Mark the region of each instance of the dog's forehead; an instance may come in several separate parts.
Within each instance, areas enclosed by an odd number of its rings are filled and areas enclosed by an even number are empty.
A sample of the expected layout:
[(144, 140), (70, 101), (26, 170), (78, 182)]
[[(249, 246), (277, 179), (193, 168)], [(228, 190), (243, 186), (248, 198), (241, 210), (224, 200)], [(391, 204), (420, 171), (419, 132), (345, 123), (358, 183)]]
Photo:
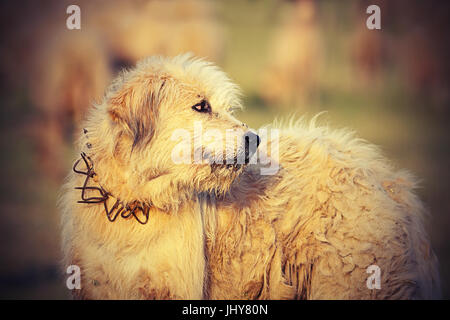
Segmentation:
[(181, 55), (173, 58), (151, 57), (137, 65), (138, 70), (142, 66), (150, 76), (167, 77), (172, 78), (186, 86), (191, 88), (199, 97), (208, 99), (210, 103), (219, 108), (241, 107), (241, 103), (240, 99), (241, 93), (239, 87), (234, 83), (230, 79), (221, 69), (211, 63), (201, 59), (194, 58), (190, 55)]

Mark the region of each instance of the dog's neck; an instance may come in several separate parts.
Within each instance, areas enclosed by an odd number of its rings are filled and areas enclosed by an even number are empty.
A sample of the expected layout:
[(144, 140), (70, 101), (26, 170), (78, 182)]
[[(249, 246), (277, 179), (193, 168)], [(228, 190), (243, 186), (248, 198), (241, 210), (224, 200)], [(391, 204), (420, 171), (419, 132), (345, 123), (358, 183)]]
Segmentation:
[[(136, 201), (126, 202), (115, 196), (111, 192), (106, 190), (98, 181), (98, 177), (94, 169), (94, 165), (91, 158), (83, 152), (81, 154), (81, 159), (77, 160), (73, 166), (73, 170), (76, 174), (86, 176), (83, 185), (75, 188), (81, 191), (79, 203), (86, 204), (102, 204), (104, 208), (106, 216), (110, 222), (114, 222), (119, 216), (126, 219), (133, 217), (141, 224), (146, 224), (149, 219), (149, 213), (151, 204), (144, 202)], [(108, 208), (108, 200), (113, 198), (114, 204), (112, 207)], [(80, 163), (85, 166), (84, 170), (79, 168)]]
[[(138, 179), (139, 174), (133, 174), (133, 170), (129, 168), (129, 164), (119, 160), (123, 158), (114, 154), (114, 146), (108, 145), (101, 137), (107, 135), (107, 126), (99, 126), (101, 131), (97, 132), (92, 129), (83, 129), (82, 135), (79, 140), (79, 146), (82, 155), (76, 164), (78, 168), (78, 175), (83, 178), (79, 183), (80, 195), (79, 201), (86, 203), (86, 199), (92, 197), (103, 206), (105, 198), (116, 200), (105, 210), (109, 220), (114, 220), (123, 214), (133, 216), (132, 208), (136, 208), (142, 215), (149, 206), (152, 210), (159, 210), (165, 212), (176, 212), (187, 201), (196, 199), (190, 187), (190, 181), (181, 182), (174, 186), (173, 181), (177, 178), (175, 174), (168, 173), (156, 174), (150, 179)], [(83, 188), (86, 178), (89, 178), (89, 189)], [(89, 171), (92, 176), (91, 179), (85, 174)], [(124, 210), (119, 214), (118, 212), (123, 206)], [(118, 206), (113, 208), (116, 201)]]

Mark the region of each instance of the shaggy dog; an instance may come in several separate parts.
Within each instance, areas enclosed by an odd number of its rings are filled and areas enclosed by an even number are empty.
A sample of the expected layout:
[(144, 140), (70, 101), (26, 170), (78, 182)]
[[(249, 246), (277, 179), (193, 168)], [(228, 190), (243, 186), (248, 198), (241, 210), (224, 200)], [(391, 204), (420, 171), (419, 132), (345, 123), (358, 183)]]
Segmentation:
[[(89, 299), (420, 299), (439, 297), (439, 281), (437, 261), (423, 227), (424, 211), (422, 204), (413, 192), (414, 182), (406, 173), (393, 171), (375, 148), (344, 131), (333, 131), (314, 125), (292, 124), (260, 139), (231, 115), (232, 109), (240, 107), (239, 90), (220, 69), (206, 62), (183, 55), (173, 58), (151, 57), (138, 63), (135, 68), (120, 75), (108, 90), (102, 103), (92, 108), (79, 141), (81, 155), (67, 181), (61, 198), (63, 247), (66, 266), (77, 265), (81, 271), (81, 288), (73, 290), (75, 297)], [(235, 143), (220, 144), (227, 130), (235, 133)], [(268, 163), (280, 166), (278, 171), (262, 174)], [(199, 128), (214, 133), (199, 140)], [(217, 161), (223, 155), (224, 164)]]

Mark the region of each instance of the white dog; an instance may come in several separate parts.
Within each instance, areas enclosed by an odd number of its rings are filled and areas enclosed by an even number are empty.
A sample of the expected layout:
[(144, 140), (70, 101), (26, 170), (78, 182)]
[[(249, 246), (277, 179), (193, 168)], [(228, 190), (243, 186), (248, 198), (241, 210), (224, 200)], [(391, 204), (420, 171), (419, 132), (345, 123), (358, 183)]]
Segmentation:
[[(238, 89), (220, 70), (209, 63), (184, 55), (173, 58), (152, 57), (138, 63), (137, 67), (122, 74), (109, 89), (102, 103), (92, 108), (79, 143), (82, 158), (77, 161), (64, 189), (61, 204), (63, 215), (63, 244), (66, 265), (78, 265), (81, 269), (81, 290), (73, 290), (76, 297), (95, 299), (371, 299), (418, 299), (439, 297), (437, 261), (423, 227), (424, 208), (413, 192), (414, 182), (406, 173), (394, 171), (374, 147), (345, 132), (309, 125), (296, 124), (277, 129), (279, 134), (260, 139), (231, 115), (232, 109), (240, 106)], [(230, 130), (237, 132), (235, 143), (222, 148), (223, 163), (192, 160), (200, 150), (203, 160), (218, 159), (210, 156)], [(263, 153), (280, 167), (274, 174), (260, 174), (266, 164), (248, 162)], [(185, 153), (191, 161), (174, 161), (174, 149)], [(217, 133), (198, 142), (198, 123), (204, 132)], [(191, 138), (181, 142), (173, 136), (182, 129)], [(260, 144), (258, 155), (251, 146), (250, 139)]]

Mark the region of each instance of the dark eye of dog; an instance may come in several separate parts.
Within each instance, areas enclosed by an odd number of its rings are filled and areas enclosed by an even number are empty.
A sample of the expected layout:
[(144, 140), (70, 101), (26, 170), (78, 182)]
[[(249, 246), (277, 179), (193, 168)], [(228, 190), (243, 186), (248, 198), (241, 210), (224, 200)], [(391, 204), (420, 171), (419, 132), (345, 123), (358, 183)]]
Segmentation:
[(192, 109), (198, 112), (206, 113), (210, 113), (211, 111), (211, 107), (208, 101), (207, 100), (203, 100), (198, 103), (192, 106)]

